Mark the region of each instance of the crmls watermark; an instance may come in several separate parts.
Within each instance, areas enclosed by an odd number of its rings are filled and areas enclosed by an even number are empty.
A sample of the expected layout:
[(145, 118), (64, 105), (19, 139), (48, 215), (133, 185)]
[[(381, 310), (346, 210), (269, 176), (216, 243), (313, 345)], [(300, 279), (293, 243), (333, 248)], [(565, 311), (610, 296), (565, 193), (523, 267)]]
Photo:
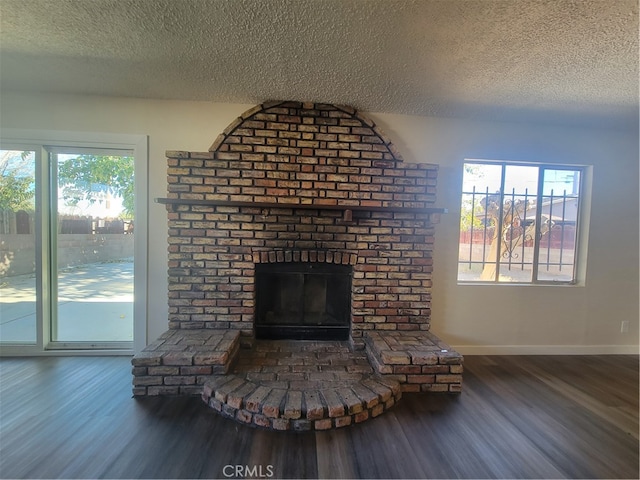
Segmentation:
[(227, 478), (272, 478), (274, 475), (274, 467), (271, 465), (255, 465), (251, 466), (247, 465), (225, 465), (223, 468), (223, 475)]

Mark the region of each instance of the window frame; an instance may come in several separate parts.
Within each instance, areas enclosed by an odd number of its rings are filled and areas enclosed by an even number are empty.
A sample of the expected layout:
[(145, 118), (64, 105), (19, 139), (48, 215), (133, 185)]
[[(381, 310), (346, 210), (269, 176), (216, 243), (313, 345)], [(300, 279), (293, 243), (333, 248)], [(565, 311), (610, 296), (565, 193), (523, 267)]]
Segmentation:
[[(502, 168), (500, 182), (500, 207), (499, 222), (496, 227), (500, 232), (503, 227), (503, 215), (504, 201), (511, 194), (505, 193), (505, 185), (506, 167), (513, 166), (535, 167), (538, 171), (537, 186), (535, 194), (529, 195), (537, 201), (545, 197), (544, 192), (544, 173), (548, 170), (555, 170), (580, 171), (580, 177), (578, 185), (577, 210), (575, 233), (575, 244), (573, 249), (574, 257), (571, 280), (551, 280), (539, 279), (541, 239), (540, 229), (542, 213), (542, 209), (536, 209), (533, 253), (531, 281), (500, 281), (501, 250), (497, 250), (495, 261), (481, 262), (484, 264), (495, 263), (496, 270), (494, 280), (472, 280), (459, 278), (460, 265), (468, 262), (462, 261), (459, 252), (456, 268), (456, 280), (458, 285), (545, 286), (584, 286), (586, 278), (587, 244), (590, 206), (590, 193), (592, 178), (592, 165), (502, 160), (495, 160), (472, 158), (464, 158), (462, 166), (463, 171), (460, 192), (460, 207), (458, 237), (458, 250), (460, 250), (462, 229), (460, 221), (462, 217), (462, 204), (465, 195), (475, 194), (464, 190), (464, 167), (470, 164), (499, 166)], [(523, 197), (522, 193), (516, 196)], [(500, 241), (499, 248), (503, 245)]]

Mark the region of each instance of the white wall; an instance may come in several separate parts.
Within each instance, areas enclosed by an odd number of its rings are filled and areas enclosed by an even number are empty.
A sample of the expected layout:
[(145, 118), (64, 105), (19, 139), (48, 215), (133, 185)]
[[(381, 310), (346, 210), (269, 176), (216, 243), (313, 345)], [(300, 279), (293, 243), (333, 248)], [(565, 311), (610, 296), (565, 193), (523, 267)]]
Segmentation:
[[(404, 116), (366, 112), (396, 144), (406, 160), (440, 164), (437, 205), (450, 209), (436, 230), (432, 330), (464, 353), (637, 353), (639, 332), (638, 157), (638, 135), (636, 129), (622, 132)], [(594, 165), (594, 170), (586, 286), (566, 287), (532, 286), (460, 286), (456, 284), (459, 199), (462, 177), (462, 164), (465, 158), (555, 162)], [(238, 116), (253, 105), (72, 96), (2, 93), (0, 127), (7, 128), (83, 131), (149, 135), (149, 203), (148, 340), (152, 341), (167, 328), (166, 213), (164, 206), (153, 203), (153, 199), (166, 195), (166, 150), (206, 151), (219, 133)], [(631, 321), (630, 333), (620, 334), (621, 320)]]

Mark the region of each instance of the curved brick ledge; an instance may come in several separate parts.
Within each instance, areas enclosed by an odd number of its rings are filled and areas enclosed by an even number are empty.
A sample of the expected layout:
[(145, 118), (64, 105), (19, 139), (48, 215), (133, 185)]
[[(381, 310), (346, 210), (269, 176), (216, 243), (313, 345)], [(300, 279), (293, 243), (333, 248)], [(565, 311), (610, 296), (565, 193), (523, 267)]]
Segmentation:
[(347, 342), (329, 341), (318, 341), (256, 340), (250, 349), (240, 349), (235, 368), (226, 375), (212, 375), (203, 383), (202, 398), (212, 408), (221, 414), (244, 424), (275, 430), (292, 430), (296, 431), (323, 430), (355, 424), (376, 417), (394, 405), (401, 397), (402, 391), (399, 379), (394, 376), (380, 375), (372, 369), (365, 352), (352, 351)]
[(276, 430), (293, 430), (297, 431), (322, 430), (342, 427), (361, 422), (378, 416), (391, 407), (400, 399), (402, 394), (399, 381), (387, 376), (383, 378), (374, 374), (360, 374), (359, 380), (326, 382), (323, 388), (313, 389), (300, 385), (301, 389), (289, 388), (282, 388), (282, 381), (262, 382), (250, 380), (246, 374), (215, 375), (204, 385), (202, 398), (209, 406), (223, 415), (249, 425)]

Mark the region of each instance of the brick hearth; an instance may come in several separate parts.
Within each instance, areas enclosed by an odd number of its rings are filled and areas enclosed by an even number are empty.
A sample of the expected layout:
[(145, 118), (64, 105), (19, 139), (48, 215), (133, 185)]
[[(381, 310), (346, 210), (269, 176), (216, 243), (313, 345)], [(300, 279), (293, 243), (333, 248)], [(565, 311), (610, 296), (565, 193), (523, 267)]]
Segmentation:
[[(251, 372), (231, 372), (235, 345), (243, 345), (236, 369), (246, 368), (246, 358), (257, 360), (264, 344), (254, 340), (254, 321), (256, 294), (255, 269), (259, 263), (335, 263), (351, 268), (351, 307), (349, 353), (343, 347), (339, 355), (361, 363), (368, 357), (376, 371), (357, 374), (390, 382), (389, 374), (395, 376), (404, 390), (460, 392), (463, 358), (430, 333), (431, 281), (434, 228), (443, 209), (435, 208), (437, 165), (406, 163), (374, 123), (349, 107), (291, 102), (276, 102), (257, 106), (238, 118), (217, 138), (208, 152), (168, 151), (168, 194), (159, 202), (167, 204), (169, 223), (169, 332), (134, 359), (134, 394), (142, 395), (202, 393), (212, 407), (243, 422), (274, 428), (302, 428), (306, 423), (290, 415), (282, 422), (289, 395), (281, 397), (283, 411), (275, 417), (263, 414), (257, 396), (282, 388), (254, 381)], [(317, 372), (287, 371), (293, 381), (309, 382), (309, 374), (322, 375), (329, 353), (320, 350), (310, 358), (304, 349), (296, 359), (280, 358), (284, 363), (315, 360)], [(359, 397), (351, 387), (363, 410), (341, 397), (352, 423), (378, 412), (388, 399), (367, 407), (372, 399)], [(348, 422), (329, 415), (333, 403), (320, 393), (327, 418), (314, 419), (310, 427), (339, 426)], [(216, 347), (212, 332), (223, 332), (230, 349), (224, 362), (220, 339)], [(235, 376), (232, 380), (206, 376), (223, 373)], [(252, 400), (246, 405), (239, 394), (247, 391)], [(244, 385), (227, 392), (244, 375)], [(288, 388), (305, 398), (305, 389)], [(298, 394), (290, 393), (295, 404)]]
[(403, 392), (461, 392), (462, 357), (429, 332), (418, 332), (410, 335), (402, 332), (367, 333), (365, 351), (353, 351), (348, 342), (306, 341), (278, 341), (256, 340), (250, 348), (238, 348), (239, 331), (201, 330), (174, 330), (167, 333), (134, 358), (134, 394), (138, 396), (149, 395), (201, 395), (204, 402), (223, 415), (249, 425), (277, 430), (322, 430), (350, 425), (378, 416), (399, 401)]

